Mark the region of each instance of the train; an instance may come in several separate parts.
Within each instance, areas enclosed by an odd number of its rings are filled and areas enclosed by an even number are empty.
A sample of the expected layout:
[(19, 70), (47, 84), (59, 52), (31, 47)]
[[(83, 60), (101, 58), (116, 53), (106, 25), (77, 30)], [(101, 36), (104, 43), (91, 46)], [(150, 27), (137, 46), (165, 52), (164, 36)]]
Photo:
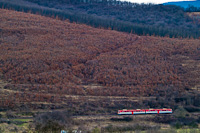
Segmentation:
[(131, 115), (146, 114), (171, 114), (172, 113), (172, 109), (164, 108), (162, 109), (134, 109), (126, 110), (128, 109), (118, 110), (118, 115)]

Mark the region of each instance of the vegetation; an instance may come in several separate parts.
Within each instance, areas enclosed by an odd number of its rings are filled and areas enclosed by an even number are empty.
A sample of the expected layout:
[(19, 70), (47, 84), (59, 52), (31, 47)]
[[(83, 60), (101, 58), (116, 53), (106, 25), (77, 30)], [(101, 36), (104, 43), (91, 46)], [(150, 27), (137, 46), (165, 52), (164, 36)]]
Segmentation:
[(134, 124), (134, 125), (126, 127), (123, 126), (119, 127), (121, 126), (115, 127), (111, 125), (108, 126), (104, 129), (102, 130), (105, 132), (118, 132), (133, 131), (138, 131), (151, 130), (149, 129), (153, 130), (161, 128), (159, 127), (150, 127), (152, 126), (141, 124), (143, 125), (138, 124)]
[(68, 19), (72, 22), (82, 23), (96, 27), (101, 27), (109, 29), (138, 34), (139, 35), (149, 35), (162, 36), (192, 38), (200, 38), (199, 23), (198, 19), (191, 18), (186, 14), (182, 8), (175, 6), (154, 5), (150, 4), (147, 5), (143, 4), (141, 5), (133, 3), (127, 2), (122, 2), (114, 0), (105, 1), (99, 0), (95, 0), (87, 1), (83, 0), (65, 1), (57, 0), (59, 1), (47, 0), (27, 0), (29, 1), (43, 6), (44, 7), (31, 6), (31, 2), (27, 5), (14, 4), (9, 2), (1, 2), (0, 7), (8, 9), (13, 9), (18, 11), (31, 12), (31, 13), (45, 15), (43, 16), (57, 17), (63, 20)]
[[(28, 132), (32, 131), (39, 132), (57, 132), (63, 129), (76, 129), (89, 132), (112, 131), (134, 131), (165, 132), (185, 131), (198, 132), (200, 101), (199, 86), (200, 80), (199, 63), (200, 55), (200, 44), (198, 39), (182, 39), (163, 37), (142, 36), (103, 29), (96, 29), (82, 24), (72, 23), (38, 15), (13, 11), (4, 9), (0, 9), (0, 112), (0, 132)], [(117, 110), (125, 108), (162, 108), (169, 107), (176, 113), (168, 115), (142, 115), (126, 117), (122, 116), (116, 116)]]
[[(198, 93), (181, 95), (186, 98), (181, 98), (180, 92), (183, 92), (188, 89), (192, 89), (194, 86), (198, 86), (200, 76), (198, 72), (199, 46), (199, 40), (159, 38), (146, 36), (140, 36), (112, 31), (92, 28), (85, 25), (73, 24), (66, 21), (61, 21), (40, 16), (16, 12), (5, 10), (1, 10), (1, 23), (2, 34), (0, 50), (0, 71), (3, 75), (4, 80), (11, 82), (4, 86), (4, 90), (11, 90), (8, 92), (1, 93), (1, 105), (2, 109), (8, 109), (13, 107), (22, 108), (25, 110), (35, 106), (29, 104), (21, 106), (21, 103), (31, 103), (36, 102), (42, 104), (36, 108), (63, 108), (60, 106), (55, 106), (44, 103), (62, 103), (62, 101), (67, 101), (72, 98), (65, 95), (94, 96), (157, 96), (160, 106), (169, 105), (168, 101), (173, 100), (182, 104), (184, 100), (187, 105), (199, 106), (199, 97)], [(116, 102), (116, 106), (133, 105), (130, 100), (130, 103), (124, 104)], [(155, 103), (147, 101), (146, 103), (151, 106), (156, 106)], [(168, 98), (164, 100), (159, 100), (159, 96)], [(94, 108), (99, 104), (91, 104)], [(193, 65), (198, 67), (189, 67)], [(100, 99), (99, 105), (102, 103)]]
[(185, 10), (185, 11), (190, 12), (200, 12), (200, 7), (196, 7), (192, 5), (189, 5)]
[(70, 126), (71, 122), (72, 124), (72, 119), (71, 119), (69, 114), (68, 112), (54, 111), (53, 112), (49, 112), (41, 114), (36, 117), (34, 121), (35, 126), (35, 130), (38, 132), (44, 133), (47, 132), (52, 132), (54, 133), (59, 132), (63, 129), (68, 128), (69, 130)]
[(112, 118), (109, 120), (114, 121), (124, 121), (128, 122), (133, 121), (133, 118), (129, 117), (125, 117), (123, 118)]

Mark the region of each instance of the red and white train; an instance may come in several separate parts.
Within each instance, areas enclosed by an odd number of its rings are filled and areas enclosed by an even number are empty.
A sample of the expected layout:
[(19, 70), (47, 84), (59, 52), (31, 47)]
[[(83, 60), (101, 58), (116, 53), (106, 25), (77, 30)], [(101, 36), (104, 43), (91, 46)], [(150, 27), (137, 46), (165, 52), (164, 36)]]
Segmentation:
[(145, 114), (167, 114), (172, 113), (172, 109), (162, 108), (164, 109), (141, 109), (131, 110), (133, 109), (129, 110), (125, 109), (121, 110), (118, 110), (118, 115), (130, 115)]

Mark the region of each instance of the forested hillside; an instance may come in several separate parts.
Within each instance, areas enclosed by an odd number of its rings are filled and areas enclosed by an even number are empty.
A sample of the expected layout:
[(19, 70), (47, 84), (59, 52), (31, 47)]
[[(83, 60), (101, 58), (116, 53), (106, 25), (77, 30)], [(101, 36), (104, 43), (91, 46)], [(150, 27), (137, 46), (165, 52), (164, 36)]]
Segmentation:
[[(74, 1), (66, 0), (65, 1), (59, 0), (56, 1), (52, 0), (19, 0), (22, 1), (29, 1), (28, 5), (20, 4), (24, 2), (13, 2), (13, 0), (7, 1), (0, 0), (0, 7), (21, 11), (34, 13), (52, 17), (57, 17), (61, 19), (68, 19), (72, 22), (82, 23), (93, 26), (93, 27), (110, 29), (115, 30), (132, 33), (135, 33), (139, 35), (169, 36), (170, 37), (199, 38), (200, 34), (199, 30), (200, 26), (199, 19), (195, 17), (188, 16), (186, 12), (182, 8), (175, 6), (154, 5), (150, 4), (143, 4), (141, 5), (133, 3), (127, 2), (122, 2), (114, 0), (89, 0), (91, 1), (83, 0), (72, 0)], [(41, 5), (38, 7), (31, 4), (36, 4)]]
[[(195, 29), (200, 27), (200, 23), (195, 23), (195, 20), (193, 20), (189, 17), (187, 15), (182, 8), (181, 8), (177, 6), (165, 6), (161, 5), (145, 4), (140, 4), (128, 2), (123, 2), (115, 0), (92, 0), (88, 1), (84, 0), (76, 0), (72, 1), (68, 0), (63, 1), (61, 0), (56, 1), (52, 0), (44, 1), (46, 0), (27, 0), (41, 5), (43, 5), (48, 7), (52, 7), (57, 9), (78, 11), (81, 12), (86, 12), (87, 14), (91, 14), (107, 18), (110, 18), (116, 20), (120, 20), (128, 22), (130, 22), (133, 24), (140, 24), (144, 26), (144, 25), (151, 26), (151, 28), (159, 29), (165, 28), (165, 30), (168, 29), (182, 30), (189, 30), (193, 29), (194, 32), (196, 30)], [(156, 32), (155, 31), (152, 31), (148, 34), (152, 34)], [(163, 36), (163, 33), (160, 32), (159, 35)]]
[[(200, 54), (200, 42), (196, 39), (175, 39), (145, 36), (137, 36), (137, 35), (102, 29), (97, 29), (87, 26), (54, 19), (37, 15), (33, 15), (28, 13), (23, 13), (0, 9), (0, 28), (1, 34), (0, 43), (0, 67), (1, 77), (3, 81), (8, 82), (2, 90), (0, 103), (2, 108), (17, 106), (16, 102), (24, 102), (28, 103), (37, 102), (60, 102), (65, 101), (67, 95), (74, 96), (129, 96), (170, 96), (169, 99), (173, 96), (194, 88), (198, 89), (200, 80), (199, 64)], [(5, 89), (6, 93), (3, 93)]]

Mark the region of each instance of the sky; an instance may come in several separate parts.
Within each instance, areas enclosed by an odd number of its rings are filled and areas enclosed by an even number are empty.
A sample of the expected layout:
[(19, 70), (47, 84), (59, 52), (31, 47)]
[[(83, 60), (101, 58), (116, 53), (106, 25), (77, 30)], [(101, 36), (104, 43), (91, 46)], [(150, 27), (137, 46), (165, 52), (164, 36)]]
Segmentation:
[(159, 4), (168, 2), (172, 2), (183, 1), (196, 1), (194, 0), (120, 0), (123, 1), (129, 1), (135, 3), (152, 3)]

